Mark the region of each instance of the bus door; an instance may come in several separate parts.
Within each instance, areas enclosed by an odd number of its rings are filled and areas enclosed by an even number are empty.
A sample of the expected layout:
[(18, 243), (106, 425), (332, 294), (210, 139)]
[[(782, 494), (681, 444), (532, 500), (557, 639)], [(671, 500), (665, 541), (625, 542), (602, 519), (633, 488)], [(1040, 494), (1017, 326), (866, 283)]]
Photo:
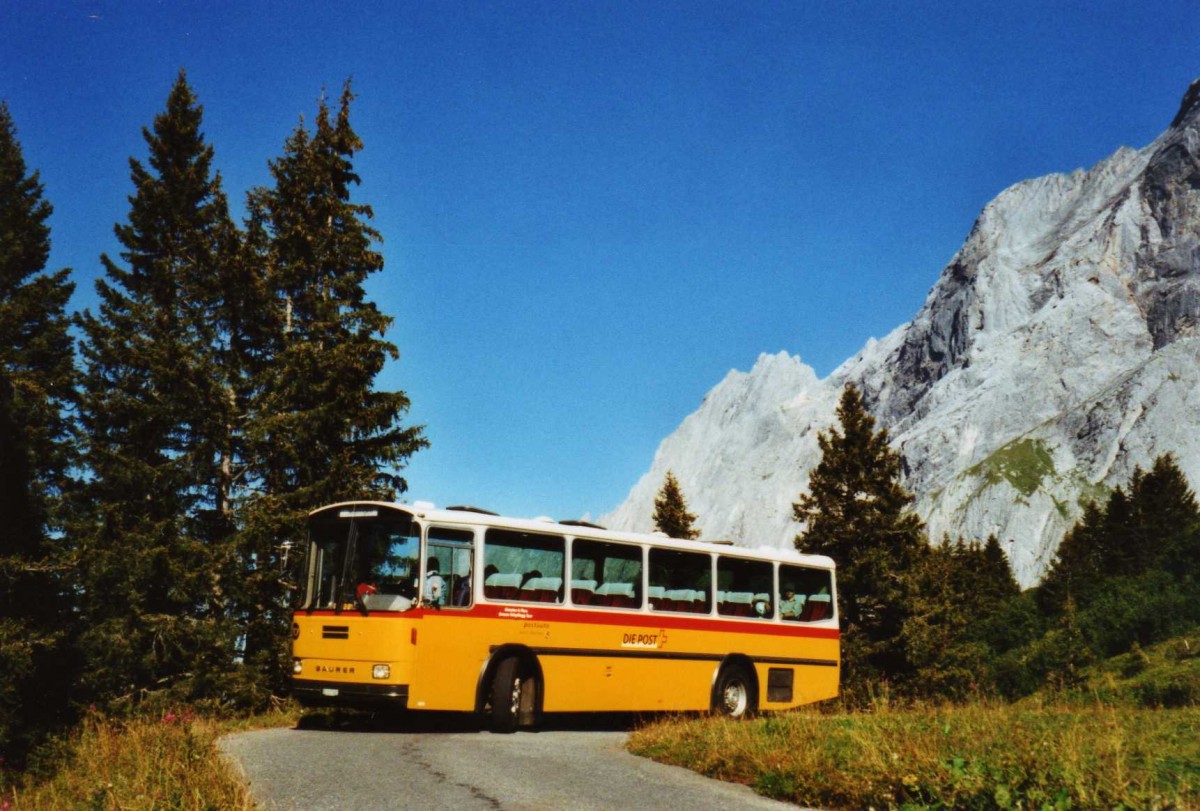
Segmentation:
[(487, 655), (486, 645), (474, 644), (479, 624), (466, 616), (474, 601), (474, 574), (473, 568), (474, 534), (469, 530), (429, 526), (426, 531), (423, 577), (422, 604), (429, 609), (419, 624), (416, 653), (418, 677), (410, 694), (410, 708), (421, 709), (468, 711), (473, 710), (477, 676)]

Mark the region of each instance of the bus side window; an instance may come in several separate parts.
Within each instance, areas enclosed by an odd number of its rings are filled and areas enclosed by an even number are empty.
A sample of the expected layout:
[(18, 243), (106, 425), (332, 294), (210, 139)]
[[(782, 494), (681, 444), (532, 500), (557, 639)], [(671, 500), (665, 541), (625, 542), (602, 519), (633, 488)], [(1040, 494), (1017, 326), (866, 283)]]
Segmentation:
[(571, 591), (572, 601), (577, 604), (621, 608), (640, 608), (642, 604), (642, 550), (640, 546), (583, 539), (575, 539), (572, 543), (572, 572)]
[(773, 617), (773, 601), (770, 595), (773, 579), (771, 562), (738, 558), (720, 554), (717, 565), (717, 610), (719, 614), (727, 616), (765, 618)]
[(565, 540), (564, 536), (524, 532), (506, 529), (492, 528), (487, 530), (484, 541), (484, 564), (489, 573), (485, 582), (484, 594), (487, 598), (534, 602), (561, 603), (563, 599)]
[(836, 612), (832, 599), (832, 574), (827, 570), (784, 564), (780, 564), (779, 572), (778, 606), (781, 618), (787, 621), (814, 622), (832, 618)]
[(695, 613), (709, 613), (712, 605), (712, 581), (711, 556), (705, 553), (653, 548), (649, 550), (649, 595), (652, 608), (656, 610)]

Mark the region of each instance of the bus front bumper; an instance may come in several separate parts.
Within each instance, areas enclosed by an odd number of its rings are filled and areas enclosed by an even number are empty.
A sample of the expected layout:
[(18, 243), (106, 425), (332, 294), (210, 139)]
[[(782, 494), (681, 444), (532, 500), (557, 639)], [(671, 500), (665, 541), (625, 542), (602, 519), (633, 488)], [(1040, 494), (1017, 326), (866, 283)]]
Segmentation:
[(408, 684), (371, 684), (292, 679), (291, 694), (305, 706), (384, 706), (400, 709), (406, 709), (408, 700)]

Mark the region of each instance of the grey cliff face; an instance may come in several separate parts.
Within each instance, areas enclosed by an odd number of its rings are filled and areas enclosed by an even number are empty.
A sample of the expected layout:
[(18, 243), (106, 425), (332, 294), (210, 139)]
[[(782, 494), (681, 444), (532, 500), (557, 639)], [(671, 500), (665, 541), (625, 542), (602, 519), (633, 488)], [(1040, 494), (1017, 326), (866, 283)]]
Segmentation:
[(1170, 128), (1144, 150), (1121, 149), (1092, 168), (1025, 181), (1005, 190), (983, 209), (964, 245), (946, 266), (914, 319), (880, 341), (873, 341), (823, 381), (797, 360), (762, 359), (749, 374), (726, 379), (659, 449), (651, 469), (608, 520), (613, 526), (645, 529), (657, 487), (669, 467), (678, 475), (705, 538), (731, 537), (749, 545), (788, 545), (802, 528), (791, 522), (791, 503), (807, 485), (808, 471), (820, 460), (815, 434), (833, 423), (836, 399), (844, 383), (855, 383), (905, 459), (906, 482), (935, 541), (947, 535), (982, 539), (995, 532), (1005, 543), (1018, 578), (1027, 585), (1037, 581), (1066, 529), (1078, 518), (1086, 501), (1099, 498), (1163, 452), (1173, 451), (1192, 482), (1200, 482), (1200, 353), (1200, 86), (1199, 81), (1190, 87)]
[(1147, 313), (1147, 323), (1157, 349), (1172, 342), (1182, 335), (1194, 334), (1200, 311), (1200, 217), (1200, 157), (1197, 153), (1200, 137), (1200, 86), (1200, 81), (1192, 85), (1162, 145), (1150, 160), (1142, 180), (1143, 192), (1152, 220), (1144, 232), (1142, 247), (1138, 254), (1138, 296)]
[(876, 413), (890, 423), (900, 422), (903, 416), (917, 410), (924, 394), (953, 367), (966, 363), (972, 336), (972, 316), (977, 300), (974, 282), (977, 275), (977, 263), (973, 257), (960, 255), (943, 272), (943, 283), (936, 287), (918, 320), (914, 321), (892, 361), (895, 381), (891, 388), (892, 396), (884, 398), (864, 383), (864, 394)]

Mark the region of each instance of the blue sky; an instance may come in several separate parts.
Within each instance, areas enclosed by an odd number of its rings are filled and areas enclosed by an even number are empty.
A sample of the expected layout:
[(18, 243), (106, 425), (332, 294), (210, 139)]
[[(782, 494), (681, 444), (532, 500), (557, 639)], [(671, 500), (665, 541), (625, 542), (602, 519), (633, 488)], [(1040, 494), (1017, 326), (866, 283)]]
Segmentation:
[(370, 283), (373, 297), (396, 320), (390, 336), (403, 354), (378, 383), (407, 391), (433, 445), (408, 465), (409, 498), (484, 506), (511, 514), (574, 517), (611, 510), (649, 465), (656, 446), (731, 368), (749, 369), (760, 352), (789, 351), (825, 375), (864, 344), (911, 318), (987, 200), (1018, 180), (1092, 165), (1122, 145), (1143, 147), (1167, 127), (1189, 82), (1200, 75), (1200, 5), (1190, 2), (677, 2), (73, 2), (0, 0), (0, 98), (8, 103), (30, 166), (39, 169), (54, 211), (51, 266), (75, 269), (78, 308), (93, 307), (99, 253), (118, 251), (111, 228), (128, 214), (128, 158), (145, 158), (140, 131), (161, 110), (177, 70), (184, 67), (205, 108), (205, 130), (232, 201), (239, 206), (247, 189), (268, 182), (267, 163), (325, 88), (333, 96), (349, 76), (358, 95), (352, 121), (365, 142), (358, 199), (374, 207), (387, 269)]

